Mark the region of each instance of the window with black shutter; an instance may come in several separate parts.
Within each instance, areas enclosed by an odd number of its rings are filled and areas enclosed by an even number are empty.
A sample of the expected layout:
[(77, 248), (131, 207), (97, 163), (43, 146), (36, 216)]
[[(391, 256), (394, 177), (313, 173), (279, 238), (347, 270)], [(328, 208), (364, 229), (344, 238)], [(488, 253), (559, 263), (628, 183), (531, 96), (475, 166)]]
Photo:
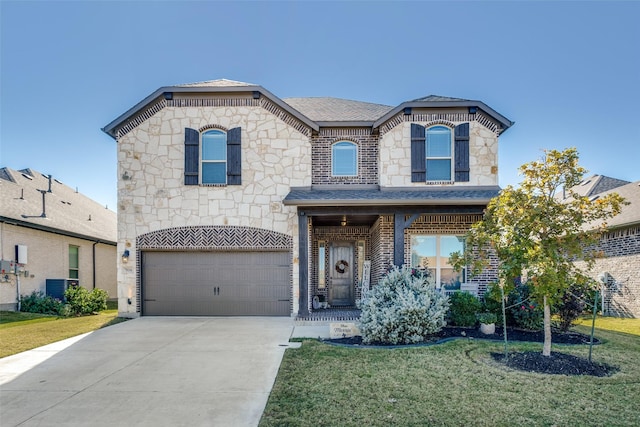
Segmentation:
[(455, 127), (455, 181), (460, 182), (466, 182), (470, 181), (469, 152), (469, 123), (463, 123)]
[(184, 173), (185, 179), (185, 185), (199, 185), (199, 132), (190, 128), (185, 128), (185, 169)]
[(411, 127), (411, 182), (425, 182), (426, 178), (425, 137), (425, 127), (412, 122)]
[(241, 171), (242, 167), (241, 160), (241, 128), (237, 127), (229, 130), (227, 133), (227, 185), (241, 185)]

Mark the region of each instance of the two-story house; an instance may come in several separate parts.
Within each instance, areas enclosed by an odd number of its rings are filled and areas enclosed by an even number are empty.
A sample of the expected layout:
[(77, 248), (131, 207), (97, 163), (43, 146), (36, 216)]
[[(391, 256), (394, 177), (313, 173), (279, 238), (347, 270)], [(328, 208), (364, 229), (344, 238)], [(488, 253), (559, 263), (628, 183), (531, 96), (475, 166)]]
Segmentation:
[(119, 310), (122, 315), (306, 315), (321, 298), (333, 307), (352, 307), (361, 296), (363, 282), (374, 286), (391, 264), (429, 268), (436, 283), (446, 289), (466, 288), (480, 293), (496, 273), (490, 270), (470, 281), (464, 272), (454, 272), (448, 261), (450, 253), (463, 248), (463, 235), (472, 223), (480, 219), (487, 202), (498, 193), (498, 137), (513, 123), (482, 102), (433, 95), (391, 106), (333, 98), (302, 98), (280, 99), (259, 85), (218, 80), (160, 88), (102, 129), (118, 142), (118, 276)]

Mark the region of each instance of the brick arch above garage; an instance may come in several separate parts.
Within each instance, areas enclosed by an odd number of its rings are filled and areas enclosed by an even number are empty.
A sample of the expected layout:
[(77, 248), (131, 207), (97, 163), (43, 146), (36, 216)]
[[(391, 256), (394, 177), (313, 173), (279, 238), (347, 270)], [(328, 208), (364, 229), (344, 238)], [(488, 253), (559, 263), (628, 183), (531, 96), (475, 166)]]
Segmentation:
[(153, 249), (191, 250), (196, 249), (221, 250), (288, 250), (293, 248), (293, 237), (277, 232), (253, 227), (231, 226), (186, 226), (172, 228), (146, 233), (137, 237), (136, 246), (138, 250)]

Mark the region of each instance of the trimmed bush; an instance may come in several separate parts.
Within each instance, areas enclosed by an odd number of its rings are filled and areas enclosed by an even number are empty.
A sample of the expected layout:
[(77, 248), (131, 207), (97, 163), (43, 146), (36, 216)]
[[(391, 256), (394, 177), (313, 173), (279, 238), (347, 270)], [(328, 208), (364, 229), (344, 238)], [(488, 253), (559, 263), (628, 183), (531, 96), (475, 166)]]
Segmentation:
[(427, 336), (441, 330), (446, 324), (445, 318), (449, 304), (448, 297), (435, 289), (435, 285), (428, 283), (429, 273), (403, 266), (402, 268), (395, 267), (386, 274), (378, 285), (374, 286), (367, 296), (359, 302), (359, 307), (362, 311), (359, 326), (362, 336), (363, 343), (368, 344), (374, 343), (389, 344), (410, 344), (424, 341)]
[(450, 305), (448, 317), (452, 324), (463, 327), (470, 327), (476, 325), (476, 315), (482, 308), (479, 300), (473, 295), (467, 292), (456, 292), (450, 296)]
[(108, 296), (107, 292), (101, 289), (94, 289), (90, 292), (85, 288), (78, 286), (68, 288), (65, 292), (65, 298), (69, 307), (71, 315), (79, 315), (92, 314), (107, 309), (106, 303)]
[(50, 296), (47, 296), (40, 292), (33, 291), (30, 295), (22, 295), (20, 298), (20, 311), (34, 313), (58, 315), (64, 315), (65, 311), (64, 302)]

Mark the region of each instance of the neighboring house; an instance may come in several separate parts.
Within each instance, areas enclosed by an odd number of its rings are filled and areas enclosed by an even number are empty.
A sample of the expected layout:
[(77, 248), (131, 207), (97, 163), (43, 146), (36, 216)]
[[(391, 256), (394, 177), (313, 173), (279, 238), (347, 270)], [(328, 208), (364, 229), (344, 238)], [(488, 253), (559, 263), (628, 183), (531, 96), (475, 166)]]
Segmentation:
[(128, 262), (118, 264), (119, 308), (121, 315), (306, 315), (313, 307), (314, 296), (323, 297), (333, 307), (353, 307), (361, 295), (362, 282), (374, 285), (391, 265), (409, 264), (431, 268), (438, 285), (482, 293), (487, 283), (495, 279), (495, 271), (487, 271), (468, 284), (464, 273), (455, 273), (447, 261), (450, 253), (463, 248), (462, 235), (480, 218), (488, 201), (498, 194), (498, 138), (513, 122), (480, 101), (433, 96), (407, 101), (395, 107), (334, 98), (301, 98), (281, 99), (258, 85), (225, 80), (161, 87), (102, 129), (118, 142), (118, 254), (129, 253)]
[(17, 310), (18, 294), (27, 295), (35, 291), (46, 293), (49, 278), (49, 292), (64, 290), (64, 282), (60, 280), (71, 279), (87, 289), (100, 288), (106, 290), (111, 298), (117, 298), (116, 254), (117, 219), (115, 213), (51, 177), (29, 169), (15, 170), (6, 167), (0, 169), (0, 246), (3, 272), (0, 281), (0, 310)]
[(597, 260), (592, 273), (594, 277), (604, 282), (602, 289), (603, 303), (603, 314), (608, 315), (626, 317), (640, 317), (640, 247), (640, 181), (630, 182), (599, 175), (595, 175), (586, 179), (580, 184), (571, 189), (582, 196), (587, 196), (594, 200), (607, 194), (615, 192), (624, 198), (629, 204), (624, 206), (620, 214), (607, 221), (608, 231), (603, 234), (597, 249), (603, 252), (604, 257)]

